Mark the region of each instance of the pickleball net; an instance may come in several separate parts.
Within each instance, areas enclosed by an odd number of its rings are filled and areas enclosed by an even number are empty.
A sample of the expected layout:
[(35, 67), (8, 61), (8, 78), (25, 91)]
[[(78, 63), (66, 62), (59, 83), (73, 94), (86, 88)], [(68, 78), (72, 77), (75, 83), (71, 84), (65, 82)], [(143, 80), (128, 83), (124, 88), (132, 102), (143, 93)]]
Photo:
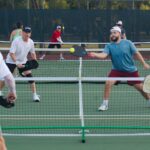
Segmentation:
[[(68, 59), (61, 61), (55, 58), (59, 54), (52, 50), (47, 53), (47, 57), (43, 60), (39, 60), (40, 67), (33, 71), (34, 78), (26, 78), (16, 77), (17, 91), (18, 99), (15, 107), (9, 110), (2, 108), (0, 110), (1, 115), (0, 118), (4, 135), (11, 136), (81, 136), (84, 142), (86, 136), (125, 136), (150, 135), (150, 127), (149, 125), (150, 121), (149, 116), (150, 109), (147, 103), (141, 95), (131, 86), (127, 86), (127, 81), (136, 80), (144, 81), (144, 76), (148, 74), (149, 71), (143, 71), (142, 65), (136, 61), (140, 73), (142, 77), (140, 78), (116, 78), (114, 79), (122, 82), (118, 86), (113, 87), (110, 99), (109, 107), (108, 111), (103, 112), (99, 112), (98, 108), (103, 99), (104, 85), (105, 81), (111, 79), (106, 77), (111, 68), (111, 63), (110, 59), (104, 60), (91, 59), (87, 57), (82, 59), (77, 58), (70, 56), (70, 54), (66, 52), (65, 57)], [(38, 103), (32, 102), (32, 95), (27, 81), (35, 79), (37, 86), (37, 92), (40, 96), (42, 102)], [(149, 63), (148, 51), (146, 50), (145, 57)]]
[[(78, 77), (66, 78), (57, 77), (51, 78), (51, 77), (42, 79), (44, 78), (33, 78), (37, 82), (38, 92), (41, 97), (41, 102), (39, 103), (32, 102), (32, 97), (27, 82), (28, 78), (20, 79), (21, 78), (16, 79), (17, 85), (17, 89), (18, 99), (15, 107), (9, 110), (5, 109), (0, 109), (1, 116), (0, 116), (2, 128), (5, 135), (16, 136), (82, 136), (82, 134), (86, 134), (83, 136), (112, 136), (123, 135), (121, 136), (130, 135), (150, 135), (150, 114), (149, 116), (150, 109), (148, 104), (140, 94), (131, 86), (127, 85), (126, 81), (135, 80), (139, 80), (143, 82), (144, 78), (104, 78), (100, 78), (83, 77), (81, 81), (83, 87), (80, 87), (79, 79)], [(118, 85), (113, 87), (110, 99), (109, 108), (106, 112), (100, 112), (97, 110), (99, 106), (102, 101), (104, 89), (104, 82), (107, 80), (117, 80), (122, 82)], [(79, 89), (82, 88), (82, 93)]]

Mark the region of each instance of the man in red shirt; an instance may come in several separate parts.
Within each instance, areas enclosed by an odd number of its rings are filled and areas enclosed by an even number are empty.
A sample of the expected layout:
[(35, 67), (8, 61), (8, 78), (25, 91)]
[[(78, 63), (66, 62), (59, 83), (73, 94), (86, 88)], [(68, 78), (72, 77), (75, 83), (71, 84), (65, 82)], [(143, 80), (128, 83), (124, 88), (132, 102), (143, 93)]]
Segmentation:
[[(62, 30), (61, 26), (57, 26), (56, 31), (55, 29), (50, 39), (51, 44), (49, 44), (48, 48), (53, 48), (58, 47), (56, 48), (61, 48), (61, 46), (63, 42), (61, 36)], [(64, 60), (63, 53), (60, 53), (60, 60)], [(43, 59), (45, 57), (46, 53), (42, 55), (40, 59)]]

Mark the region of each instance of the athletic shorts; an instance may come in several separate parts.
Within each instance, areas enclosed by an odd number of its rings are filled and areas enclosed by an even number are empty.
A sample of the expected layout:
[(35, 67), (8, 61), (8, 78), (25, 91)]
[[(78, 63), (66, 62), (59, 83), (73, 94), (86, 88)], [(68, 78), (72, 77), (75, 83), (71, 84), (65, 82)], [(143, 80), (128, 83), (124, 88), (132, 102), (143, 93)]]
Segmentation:
[[(14, 64), (6, 63), (7, 66), (12, 74), (13, 74), (16, 67), (17, 67), (16, 64)], [(18, 68), (17, 68), (18, 70), (20, 69)]]
[(48, 48), (53, 48), (58, 47), (56, 48), (61, 48), (61, 44), (49, 44)]
[[(111, 71), (108, 76), (109, 77), (130, 77), (134, 78), (135, 77), (139, 77), (139, 75), (138, 71), (132, 72), (126, 72), (115, 70), (111, 70)], [(126, 82), (130, 85), (139, 84), (142, 82), (140, 81), (136, 80), (138, 81), (128, 81)], [(118, 80), (117, 83), (119, 82)]]
[(8, 67), (11, 73), (13, 74), (14, 71), (17, 66), (15, 65), (17, 64), (13, 64), (7, 63), (6, 64)]

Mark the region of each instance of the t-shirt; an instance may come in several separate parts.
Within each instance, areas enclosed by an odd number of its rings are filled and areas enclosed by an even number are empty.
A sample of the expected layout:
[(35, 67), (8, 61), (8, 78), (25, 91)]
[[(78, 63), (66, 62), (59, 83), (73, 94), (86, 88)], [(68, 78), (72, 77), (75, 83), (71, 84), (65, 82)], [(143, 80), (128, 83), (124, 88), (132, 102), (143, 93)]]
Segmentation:
[(52, 35), (51, 40), (50, 38), (50, 42), (60, 42), (56, 39), (59, 38), (61, 37), (61, 32), (60, 32), (56, 30), (55, 30)]
[(16, 57), (16, 63), (19, 64), (25, 64), (27, 61), (27, 56), (29, 52), (34, 53), (35, 51), (34, 44), (33, 40), (29, 38), (27, 42), (23, 41), (22, 37), (19, 37), (13, 41), (11, 45), (11, 47), (6, 59), (6, 63), (15, 64), (15, 63), (10, 56), (10, 53), (14, 53)]
[(1, 79), (10, 74), (11, 74), (11, 73), (8, 68), (7, 65), (6, 66), (4, 59), (3, 61), (3, 57), (1, 53), (0, 54), (0, 79)]
[(135, 65), (134, 61), (133, 56), (137, 51), (136, 47), (135, 46), (131, 41), (127, 40), (121, 40), (120, 43), (113, 43), (113, 42), (105, 46), (104, 51), (102, 52), (106, 53), (111, 56), (112, 64), (112, 69), (120, 71), (131, 72), (137, 71), (137, 67)]

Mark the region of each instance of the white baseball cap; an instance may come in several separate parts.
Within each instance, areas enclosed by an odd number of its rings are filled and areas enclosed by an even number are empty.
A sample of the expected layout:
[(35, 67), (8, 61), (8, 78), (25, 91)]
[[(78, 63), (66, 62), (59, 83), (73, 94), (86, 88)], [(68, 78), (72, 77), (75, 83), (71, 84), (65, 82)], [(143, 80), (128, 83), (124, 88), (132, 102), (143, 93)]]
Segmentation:
[(61, 29), (61, 26), (59, 25), (58, 24), (57, 29)]
[(123, 25), (123, 22), (120, 20), (115, 24), (119, 25)]
[(111, 28), (110, 32), (116, 31), (121, 33), (121, 29), (117, 26), (115, 26)]

